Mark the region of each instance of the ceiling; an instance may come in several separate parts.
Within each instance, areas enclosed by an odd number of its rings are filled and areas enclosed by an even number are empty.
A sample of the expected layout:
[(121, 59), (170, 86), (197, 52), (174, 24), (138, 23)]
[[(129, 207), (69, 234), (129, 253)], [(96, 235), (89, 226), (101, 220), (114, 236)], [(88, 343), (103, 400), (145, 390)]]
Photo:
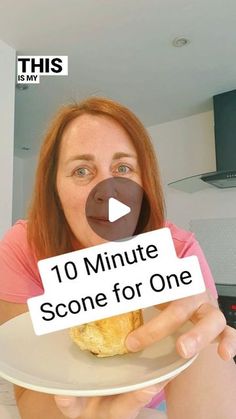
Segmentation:
[[(0, 0), (0, 39), (14, 47), (19, 55), (68, 55), (69, 65), (69, 77), (41, 77), (40, 85), (32, 85), (28, 90), (16, 92), (15, 154), (26, 157), (38, 151), (42, 136), (50, 119), (60, 105), (75, 100), (79, 100), (89, 95), (100, 95), (113, 98), (127, 105), (141, 118), (145, 125), (150, 126), (212, 109), (212, 95), (236, 88), (236, 4), (235, 0), (200, 0), (196, 1), (184, 0), (38, 0)], [(190, 44), (181, 48), (175, 48), (172, 44), (173, 38), (183, 35), (191, 40)], [(31, 150), (23, 152), (21, 146), (29, 146)]]

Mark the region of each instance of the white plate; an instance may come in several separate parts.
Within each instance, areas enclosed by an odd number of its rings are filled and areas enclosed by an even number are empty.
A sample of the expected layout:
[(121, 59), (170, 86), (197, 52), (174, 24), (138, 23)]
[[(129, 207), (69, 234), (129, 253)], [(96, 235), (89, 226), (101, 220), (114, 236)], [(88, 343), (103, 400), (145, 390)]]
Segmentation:
[[(175, 350), (175, 343), (178, 336), (191, 328), (192, 324), (188, 322), (174, 334), (138, 353), (105, 358), (98, 358), (86, 351), (81, 351), (76, 344), (72, 342), (68, 334), (68, 330), (63, 330), (40, 336), (36, 336), (33, 329), (29, 313), (25, 313), (10, 320), (0, 327), (0, 376), (13, 383), (33, 390), (52, 394), (78, 396), (100, 396), (116, 394), (137, 390), (163, 381), (178, 374), (190, 365), (195, 360), (196, 356), (188, 360), (181, 358)], [(152, 308), (144, 310), (144, 321), (159, 313)]]

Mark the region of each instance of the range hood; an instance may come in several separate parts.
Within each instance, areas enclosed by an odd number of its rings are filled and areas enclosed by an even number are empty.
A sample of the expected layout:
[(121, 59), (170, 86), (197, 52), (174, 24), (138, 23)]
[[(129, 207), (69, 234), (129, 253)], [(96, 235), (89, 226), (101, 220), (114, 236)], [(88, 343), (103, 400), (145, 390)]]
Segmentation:
[(169, 183), (169, 185), (177, 189), (187, 192), (195, 192), (209, 187), (209, 185), (219, 188), (229, 188), (236, 187), (236, 90), (235, 90), (213, 96), (214, 114), (215, 149), (216, 155), (216, 171), (197, 175)]

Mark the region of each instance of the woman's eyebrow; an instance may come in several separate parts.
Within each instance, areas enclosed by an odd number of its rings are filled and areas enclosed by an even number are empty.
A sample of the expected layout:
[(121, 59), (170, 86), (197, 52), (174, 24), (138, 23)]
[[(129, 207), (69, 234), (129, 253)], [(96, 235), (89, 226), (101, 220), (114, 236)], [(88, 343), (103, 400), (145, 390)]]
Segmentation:
[(80, 160), (84, 160), (91, 161), (95, 160), (95, 156), (91, 154), (79, 154), (81, 155), (76, 155), (69, 158), (66, 162), (66, 164), (67, 164), (73, 161)]
[[(76, 155), (69, 158), (66, 162), (66, 164), (67, 164), (74, 161), (78, 160), (82, 160), (93, 161), (95, 160), (95, 156), (92, 154), (79, 154), (81, 155)], [(118, 160), (122, 158), (127, 157), (136, 158), (137, 160), (137, 156), (135, 155), (123, 152), (117, 152), (113, 155), (112, 160)]]
[(123, 152), (117, 152), (113, 155), (112, 159), (115, 160), (122, 159), (120, 158), (126, 157), (137, 158), (137, 156), (135, 155)]

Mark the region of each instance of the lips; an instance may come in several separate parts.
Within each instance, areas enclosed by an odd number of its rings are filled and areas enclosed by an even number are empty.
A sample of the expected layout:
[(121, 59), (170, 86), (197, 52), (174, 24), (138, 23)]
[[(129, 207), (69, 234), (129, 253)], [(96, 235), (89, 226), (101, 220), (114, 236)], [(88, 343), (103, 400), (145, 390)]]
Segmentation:
[(100, 221), (109, 222), (109, 221), (108, 217), (94, 215), (94, 216), (92, 215), (87, 217), (90, 219), (96, 221)]

